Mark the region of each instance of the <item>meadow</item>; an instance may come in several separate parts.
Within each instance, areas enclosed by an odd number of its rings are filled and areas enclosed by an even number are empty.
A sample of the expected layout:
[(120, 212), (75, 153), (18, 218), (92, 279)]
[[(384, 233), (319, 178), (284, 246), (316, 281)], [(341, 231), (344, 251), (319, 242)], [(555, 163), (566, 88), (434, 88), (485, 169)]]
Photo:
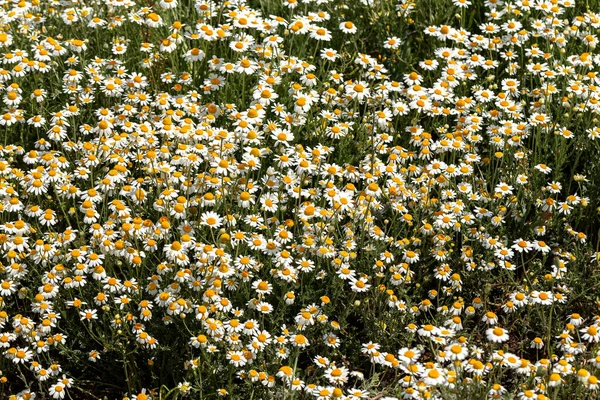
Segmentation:
[(177, 399), (304, 400), (494, 399), (541, 400), (597, 398), (600, 381), (600, 74), (600, 55), (596, 51), (600, 21), (599, 0), (0, 0), (0, 397), (11, 400), (68, 399), (173, 400)]

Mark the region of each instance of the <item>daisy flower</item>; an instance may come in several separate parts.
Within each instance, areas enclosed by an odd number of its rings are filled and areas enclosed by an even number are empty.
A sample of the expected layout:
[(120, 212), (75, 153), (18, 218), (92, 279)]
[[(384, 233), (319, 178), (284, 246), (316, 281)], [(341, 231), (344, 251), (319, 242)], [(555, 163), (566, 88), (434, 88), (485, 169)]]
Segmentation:
[(348, 34), (353, 34), (357, 32), (357, 27), (350, 21), (344, 21), (346, 22), (342, 22), (339, 24), (339, 28), (343, 33)]
[(214, 212), (209, 211), (204, 213), (200, 216), (200, 221), (201, 225), (207, 226), (211, 228), (219, 228), (223, 225), (223, 220), (221, 216)]
[(493, 343), (502, 343), (508, 341), (509, 337), (508, 332), (504, 329), (500, 327), (494, 327), (486, 330), (486, 336), (489, 341)]

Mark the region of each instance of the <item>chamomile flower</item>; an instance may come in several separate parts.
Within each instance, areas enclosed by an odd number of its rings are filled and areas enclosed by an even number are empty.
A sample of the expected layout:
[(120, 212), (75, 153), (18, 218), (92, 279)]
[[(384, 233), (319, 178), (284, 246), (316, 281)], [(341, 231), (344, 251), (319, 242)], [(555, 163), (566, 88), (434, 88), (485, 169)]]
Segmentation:
[(501, 343), (506, 342), (509, 338), (508, 332), (503, 328), (499, 327), (493, 327), (486, 330), (486, 336), (489, 341), (493, 343)]

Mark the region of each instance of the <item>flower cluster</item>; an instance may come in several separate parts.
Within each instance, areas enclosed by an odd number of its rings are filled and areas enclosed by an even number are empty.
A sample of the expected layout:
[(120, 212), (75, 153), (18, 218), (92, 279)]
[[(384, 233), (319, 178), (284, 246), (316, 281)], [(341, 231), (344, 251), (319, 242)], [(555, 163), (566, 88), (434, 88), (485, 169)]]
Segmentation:
[(597, 390), (600, 370), (600, 315), (594, 292), (599, 279), (597, 155), (600, 148), (600, 54), (595, 54), (600, 17), (575, 0), (455, 1), (432, 24), (417, 0), (312, 1), (308, 0), (260, 1), (163, 0), (149, 5), (129, 0), (81, 1), (25, 0), (3, 2), (0, 11), (0, 123), (4, 142), (0, 150), (0, 388), (10, 399), (112, 397), (142, 400), (172, 396), (249, 398), (256, 393), (266, 398), (362, 399), (559, 398), (576, 392), (585, 398)]

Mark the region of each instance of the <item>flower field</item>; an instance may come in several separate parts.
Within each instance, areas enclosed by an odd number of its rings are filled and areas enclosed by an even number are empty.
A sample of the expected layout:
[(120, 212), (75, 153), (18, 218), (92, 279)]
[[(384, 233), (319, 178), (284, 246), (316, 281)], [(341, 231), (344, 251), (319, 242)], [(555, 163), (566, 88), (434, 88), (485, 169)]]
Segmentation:
[(599, 0), (0, 0), (0, 398), (14, 400), (51, 399), (265, 399), (382, 399), (589, 399), (598, 396), (600, 371), (600, 57), (596, 50), (600, 28)]

